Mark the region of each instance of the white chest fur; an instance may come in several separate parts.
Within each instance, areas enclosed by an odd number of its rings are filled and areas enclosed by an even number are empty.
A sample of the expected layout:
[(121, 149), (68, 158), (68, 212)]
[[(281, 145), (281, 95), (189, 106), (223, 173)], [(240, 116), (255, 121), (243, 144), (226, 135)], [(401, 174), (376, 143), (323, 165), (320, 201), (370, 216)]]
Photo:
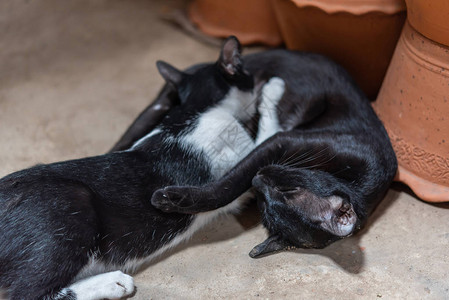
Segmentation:
[(210, 109), (201, 115), (194, 130), (189, 133), (180, 139), (181, 143), (186, 150), (192, 149), (202, 151), (208, 160), (211, 167), (211, 173), (213, 177), (218, 178), (223, 175), (240, 160), (256, 147), (254, 141), (239, 121), (244, 122), (254, 116), (256, 109), (256, 100), (253, 93), (243, 92), (233, 87), (222, 101), (216, 106)]

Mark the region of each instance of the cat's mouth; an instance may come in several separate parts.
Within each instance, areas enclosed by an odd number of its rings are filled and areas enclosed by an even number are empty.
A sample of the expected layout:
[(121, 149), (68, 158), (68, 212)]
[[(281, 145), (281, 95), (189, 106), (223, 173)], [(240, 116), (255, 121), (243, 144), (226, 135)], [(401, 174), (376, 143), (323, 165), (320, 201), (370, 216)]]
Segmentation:
[(354, 210), (351, 204), (344, 202), (339, 209), (339, 213), (338, 222), (343, 225), (346, 225), (350, 223), (349, 221), (354, 218), (356, 217)]
[(357, 219), (357, 215), (354, 210), (351, 204), (347, 203), (343, 203), (336, 214), (336, 216), (333, 221), (334, 223), (334, 231), (336, 235), (341, 236), (347, 236), (353, 233)]

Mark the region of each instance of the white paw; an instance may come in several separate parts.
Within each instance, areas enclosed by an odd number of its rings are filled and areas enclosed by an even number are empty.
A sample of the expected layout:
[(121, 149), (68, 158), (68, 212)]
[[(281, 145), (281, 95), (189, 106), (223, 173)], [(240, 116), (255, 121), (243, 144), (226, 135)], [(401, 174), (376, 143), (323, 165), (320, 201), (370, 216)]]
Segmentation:
[(105, 278), (106, 281), (104, 285), (104, 297), (112, 299), (116, 298), (120, 298), (132, 294), (134, 290), (134, 281), (132, 277), (119, 271), (107, 273), (104, 275), (109, 275), (107, 279)]
[(132, 277), (119, 271), (115, 271), (113, 272), (105, 273), (87, 278), (75, 283), (68, 287), (68, 288), (76, 294), (78, 300), (97, 300), (106, 298), (111, 299), (118, 299), (130, 295), (134, 292), (134, 282)]
[(285, 84), (284, 80), (278, 77), (272, 77), (263, 87), (262, 91), (263, 99), (264, 102), (267, 101), (273, 104), (271, 105), (277, 105), (277, 104), (282, 97), (285, 91)]

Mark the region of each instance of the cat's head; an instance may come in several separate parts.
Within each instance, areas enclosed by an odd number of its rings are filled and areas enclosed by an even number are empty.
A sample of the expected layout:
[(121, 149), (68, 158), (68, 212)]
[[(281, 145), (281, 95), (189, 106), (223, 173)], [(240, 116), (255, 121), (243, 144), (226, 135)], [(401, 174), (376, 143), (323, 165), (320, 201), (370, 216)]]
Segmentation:
[(250, 253), (250, 257), (259, 257), (273, 252), (291, 248), (322, 248), (337, 240), (350, 235), (359, 227), (359, 220), (353, 206), (349, 201), (349, 196), (344, 194), (344, 188), (339, 189), (339, 183), (322, 171), (315, 171), (300, 169), (277, 165), (271, 165), (260, 170), (257, 176), (253, 177), (253, 185), (256, 190), (258, 204), (262, 214), (262, 222), (269, 232), (269, 237), (262, 243), (256, 246)]
[(175, 88), (178, 94), (181, 105), (193, 105), (196, 107), (202, 107), (209, 106), (223, 99), (225, 95), (229, 93), (232, 88), (242, 93), (252, 93), (254, 88), (254, 80), (252, 75), (244, 69), (241, 56), (241, 45), (236, 37), (231, 36), (224, 41), (218, 60), (212, 64), (207, 64), (190, 74), (181, 71), (163, 61), (158, 61), (157, 65), (159, 72), (166, 82)]

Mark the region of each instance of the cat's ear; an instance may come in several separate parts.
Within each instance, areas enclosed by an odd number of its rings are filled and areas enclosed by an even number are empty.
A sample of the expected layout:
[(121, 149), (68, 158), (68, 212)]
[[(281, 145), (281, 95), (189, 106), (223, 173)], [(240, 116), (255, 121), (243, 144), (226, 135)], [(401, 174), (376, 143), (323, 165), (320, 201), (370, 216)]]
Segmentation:
[(184, 77), (186, 75), (181, 71), (179, 70), (167, 63), (162, 61), (157, 61), (156, 65), (160, 74), (164, 78), (167, 83), (171, 83), (174, 87), (178, 87), (178, 86)]
[(231, 76), (235, 75), (242, 67), (241, 50), (241, 46), (239, 40), (234, 36), (229, 36), (225, 41), (222, 47), (219, 59), (218, 60), (218, 64), (224, 73)]
[(268, 237), (265, 241), (258, 245), (253, 248), (249, 254), (250, 258), (257, 258), (270, 254), (274, 252), (280, 251), (288, 248), (292, 246), (291, 245), (290, 243), (284, 240), (278, 235), (275, 234)]

